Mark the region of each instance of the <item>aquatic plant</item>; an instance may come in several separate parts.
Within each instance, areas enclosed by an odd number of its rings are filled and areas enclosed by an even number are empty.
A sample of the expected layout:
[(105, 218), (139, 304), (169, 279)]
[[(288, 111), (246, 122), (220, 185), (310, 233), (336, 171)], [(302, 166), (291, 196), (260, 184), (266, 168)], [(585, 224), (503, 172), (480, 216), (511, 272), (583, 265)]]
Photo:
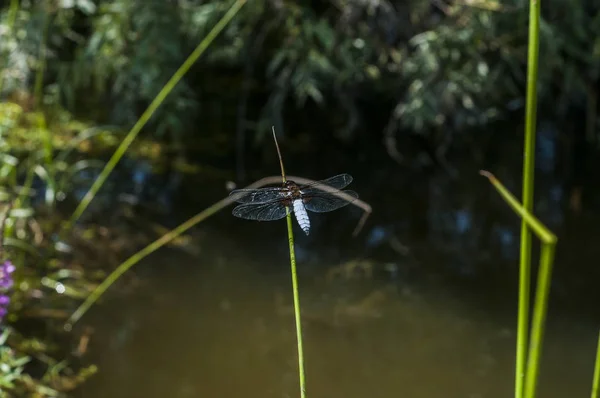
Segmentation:
[[(492, 184), (517, 215), (522, 218), (520, 251), (519, 294), (516, 353), (515, 380), (515, 398), (535, 398), (536, 392), (550, 289), (552, 270), (557, 239), (553, 233), (532, 215), (534, 201), (533, 199), (537, 102), (538, 60), (540, 24), (540, 0), (531, 0), (529, 14), (529, 31), (526, 109), (525, 120), (523, 179), (523, 196), (521, 204), (491, 173), (485, 171), (481, 172)], [(542, 243), (531, 328), (529, 320), (531, 269), (531, 231), (533, 231)], [(592, 395), (597, 394), (600, 360), (600, 342), (597, 356), (592, 391)]]
[[(0, 104), (0, 199), (2, 210), (0, 221), (0, 258), (5, 259), (0, 265), (0, 327), (3, 333), (0, 339), (0, 361), (3, 365), (0, 371), (0, 396), (55, 396), (76, 386), (93, 373), (95, 368), (72, 369), (58, 358), (48, 333), (44, 338), (35, 335), (35, 327), (23, 327), (22, 320), (26, 317), (28, 325), (44, 323), (46, 332), (57, 333), (59, 325), (53, 317), (61, 317), (61, 306), (79, 299), (90, 289), (89, 274), (74, 269), (61, 252), (68, 245), (53, 239), (61, 223), (56, 206), (62, 199), (72, 197), (82, 181), (82, 174), (97, 167), (97, 163), (77, 151), (80, 145), (100, 137), (111, 136), (111, 132), (99, 128), (79, 131), (83, 124), (75, 122), (63, 112), (58, 119), (51, 118), (43, 132), (37, 122), (40, 113), (28, 111), (16, 103), (5, 102)], [(23, 366), (27, 363), (32, 365), (27, 368)], [(52, 150), (47, 151), (48, 142)], [(32, 373), (31, 369), (37, 369), (37, 373)]]
[[(490, 181), (509, 205), (522, 218), (520, 251), (519, 296), (516, 351), (515, 382), (515, 398), (531, 398), (535, 396), (547, 309), (555, 247), (557, 239), (549, 230), (532, 215), (533, 207), (534, 158), (537, 99), (538, 58), (539, 46), (540, 0), (531, 0), (530, 5), (527, 82), (525, 137), (525, 146), (523, 170), (523, 194), (522, 205), (490, 172), (482, 172)], [(530, 278), (531, 270), (531, 229), (535, 232), (542, 242), (542, 249), (531, 333), (531, 338), (528, 340), (529, 326)]]
[[(533, 212), (535, 149), (537, 102), (537, 89), (541, 0), (531, 0), (529, 14), (529, 32), (526, 101), (523, 176), (523, 194), (522, 203), (525, 211), (529, 213)], [(537, 362), (529, 365), (536, 367), (531, 373), (525, 372), (526, 366), (526, 352), (529, 346), (528, 338), (530, 282), (531, 236), (528, 223), (523, 216), (521, 228), (518, 319), (515, 379), (515, 398), (521, 398), (525, 393), (527, 397), (534, 397), (537, 375)], [(533, 345), (535, 356), (539, 358), (539, 353), (541, 349), (541, 336), (543, 325), (538, 325), (539, 345)], [(550, 258), (544, 269), (540, 269), (539, 273), (547, 272), (548, 282), (553, 259)], [(553, 247), (547, 248), (551, 243), (547, 238), (544, 242), (547, 251), (554, 251)], [(543, 308), (538, 308), (536, 303), (536, 310), (543, 312)], [(548, 295), (546, 291), (539, 293)], [(545, 317), (545, 312), (539, 316)], [(530, 391), (523, 389), (529, 387)], [(543, 288), (538, 285), (538, 290)], [(534, 376), (534, 380), (528, 379)], [(546, 303), (539, 303), (540, 306)]]
[[(545, 326), (554, 256), (557, 237), (548, 229), (519, 202), (491, 173), (482, 170), (481, 174), (488, 178), (492, 184), (517, 215), (519, 215), (526, 224), (527, 228), (535, 233), (542, 243), (540, 261), (531, 329), (528, 331), (529, 319), (518, 318), (518, 330), (523, 328), (531, 335), (525, 342), (518, 340), (518, 351), (522, 350), (526, 356), (522, 363), (517, 366), (523, 366), (523, 370), (516, 366), (516, 377), (520, 379), (515, 385), (515, 397), (522, 397), (531, 398), (535, 397)], [(519, 295), (519, 309), (524, 301), (529, 302), (529, 297), (522, 298), (520, 290)], [(529, 259), (521, 267), (525, 266), (530, 269)]]
[[(292, 213), (292, 209), (286, 207), (286, 220), (289, 246), (290, 266), (292, 281), (292, 286), (294, 309), (296, 328), (298, 363), (299, 380), (300, 394), (301, 398), (306, 398), (306, 386), (304, 360), (303, 340), (301, 322), (301, 311), (295, 254), (293, 228)], [(285, 170), (280, 150), (274, 128), (273, 129), (273, 138), (275, 142), (281, 170), (282, 184), (286, 184), (286, 177)]]
[(600, 395), (600, 332), (599, 332), (595, 362), (594, 373), (592, 385), (592, 389), (591, 398), (598, 398)]

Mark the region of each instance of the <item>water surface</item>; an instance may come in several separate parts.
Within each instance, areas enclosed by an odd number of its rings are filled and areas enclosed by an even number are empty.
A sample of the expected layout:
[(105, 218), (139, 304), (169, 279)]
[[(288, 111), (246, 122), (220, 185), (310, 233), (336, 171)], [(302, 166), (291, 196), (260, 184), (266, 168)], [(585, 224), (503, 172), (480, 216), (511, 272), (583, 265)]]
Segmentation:
[[(308, 393), (309, 397), (331, 397), (492, 398), (513, 396), (513, 385), (519, 221), (478, 173), (477, 165), (470, 165), (456, 181), (443, 172), (401, 173), (387, 169), (364, 171), (343, 169), (356, 176), (352, 186), (375, 210), (359, 238), (350, 237), (361, 211), (349, 207), (330, 214), (311, 215), (313, 228), (307, 238), (296, 228)], [(78, 392), (81, 397), (147, 398), (162, 397), (298, 397), (297, 359), (285, 222), (257, 223), (232, 218), (229, 209), (193, 229), (195, 254), (166, 247), (137, 265), (134, 271), (142, 283), (133, 294), (119, 294), (118, 286), (80, 322), (95, 329), (87, 360), (97, 363), (101, 371)], [(540, 381), (540, 398), (589, 396), (600, 315), (597, 310), (597, 245), (594, 236), (598, 213), (596, 196), (589, 196), (582, 213), (571, 213), (565, 205), (567, 193), (561, 181), (541, 172), (536, 193), (536, 213), (560, 236)], [(489, 165), (515, 193), (519, 193), (518, 166), (501, 160)], [(181, 221), (227, 192), (216, 187), (194, 198), (195, 206), (179, 213)]]

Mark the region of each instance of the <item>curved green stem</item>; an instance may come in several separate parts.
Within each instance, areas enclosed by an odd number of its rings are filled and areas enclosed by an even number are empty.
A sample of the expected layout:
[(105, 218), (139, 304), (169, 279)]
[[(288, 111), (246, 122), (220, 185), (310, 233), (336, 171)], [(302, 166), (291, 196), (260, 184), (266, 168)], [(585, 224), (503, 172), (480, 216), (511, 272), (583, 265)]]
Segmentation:
[(237, 0), (219, 21), (174, 74), (157, 95), (124, 139), (115, 152), (88, 192), (86, 194), (73, 213), (71, 217), (65, 225), (62, 231), (68, 231), (79, 218), (86, 209), (117, 164), (135, 139), (141, 130), (177, 84), (218, 35), (233, 18), (248, 0)]
[(214, 214), (229, 204), (231, 200), (225, 199), (214, 204), (183, 223), (174, 229), (167, 233), (130, 257), (126, 261), (121, 264), (106, 278), (102, 282), (85, 300), (69, 318), (65, 326), (65, 330), (70, 330), (73, 324), (77, 322), (111, 285), (133, 266), (144, 258), (169, 242), (193, 226)]

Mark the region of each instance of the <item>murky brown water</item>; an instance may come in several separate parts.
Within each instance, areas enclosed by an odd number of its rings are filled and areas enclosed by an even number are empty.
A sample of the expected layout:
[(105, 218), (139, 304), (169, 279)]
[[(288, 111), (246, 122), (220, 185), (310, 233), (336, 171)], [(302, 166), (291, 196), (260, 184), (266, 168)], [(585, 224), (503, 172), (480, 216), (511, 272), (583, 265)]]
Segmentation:
[[(360, 238), (353, 239), (350, 232), (360, 214), (348, 207), (333, 214), (314, 215), (311, 236), (297, 235), (308, 397), (500, 398), (513, 395), (519, 221), (477, 172), (482, 165), (472, 165), (454, 182), (442, 173), (414, 175), (383, 169), (361, 174), (345, 169), (357, 177), (352, 187), (376, 209)], [(196, 228), (194, 244), (199, 251), (195, 256), (171, 249), (163, 249), (133, 268), (142, 283), (132, 295), (120, 295), (116, 286), (108, 298), (83, 318), (79, 326), (92, 325), (95, 331), (86, 360), (98, 364), (101, 372), (84, 385), (78, 396), (87, 398), (222, 397), (298, 397), (296, 342), (284, 222), (254, 223), (236, 219), (227, 210)], [(599, 197), (588, 194), (583, 211), (576, 216), (565, 210), (566, 193), (559, 182), (540, 173), (538, 177), (536, 212), (559, 236), (559, 240), (538, 397), (556, 398), (589, 396), (600, 315), (595, 304), (598, 298), (596, 260), (600, 255), (594, 236), (600, 213)], [(519, 170), (511, 151), (504, 151), (509, 159), (487, 165), (517, 194)], [(217, 199), (223, 192), (213, 197), (198, 195), (195, 212)]]
[[(157, 255), (140, 266), (145, 285), (138, 289), (135, 297), (114, 297), (93, 311), (84, 323), (91, 323), (96, 329), (89, 357), (99, 365), (101, 372), (86, 384), (80, 397), (298, 397), (295, 332), (288, 272), (284, 256), (244, 258), (233, 241), (217, 244), (208, 240), (208, 254), (223, 253), (209, 260), (169, 251)], [(506, 397), (512, 395), (514, 344), (513, 319), (472, 302), (466, 302), (455, 292), (427, 286), (414, 287), (378, 280), (337, 276), (327, 279), (327, 271), (317, 275), (313, 271), (300, 274), (301, 298), (304, 310), (304, 333), (308, 397)], [(596, 336), (593, 325), (551, 315), (546, 342), (541, 381), (541, 397), (565, 397), (586, 396), (590, 387)], [(275, 245), (286, 246), (285, 238)]]

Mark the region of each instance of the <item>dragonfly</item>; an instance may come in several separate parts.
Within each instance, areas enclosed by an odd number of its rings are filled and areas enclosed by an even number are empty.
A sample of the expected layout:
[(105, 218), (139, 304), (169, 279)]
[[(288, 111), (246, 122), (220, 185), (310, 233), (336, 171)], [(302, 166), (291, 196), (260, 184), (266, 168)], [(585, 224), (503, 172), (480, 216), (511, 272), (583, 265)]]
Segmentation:
[[(307, 210), (318, 213), (329, 212), (344, 207), (353, 201), (341, 198), (330, 192), (319, 189), (318, 184), (326, 185), (341, 191), (354, 180), (350, 174), (340, 174), (324, 180), (302, 185), (289, 180), (279, 187), (269, 187), (254, 189), (241, 189), (233, 190), (230, 195), (243, 194), (236, 202), (241, 203), (233, 209), (232, 214), (237, 217), (244, 219), (260, 221), (270, 221), (285, 218), (288, 207), (293, 213), (301, 229), (308, 235), (310, 230), (310, 221)], [(344, 190), (342, 192), (354, 199), (358, 198), (356, 191)]]

